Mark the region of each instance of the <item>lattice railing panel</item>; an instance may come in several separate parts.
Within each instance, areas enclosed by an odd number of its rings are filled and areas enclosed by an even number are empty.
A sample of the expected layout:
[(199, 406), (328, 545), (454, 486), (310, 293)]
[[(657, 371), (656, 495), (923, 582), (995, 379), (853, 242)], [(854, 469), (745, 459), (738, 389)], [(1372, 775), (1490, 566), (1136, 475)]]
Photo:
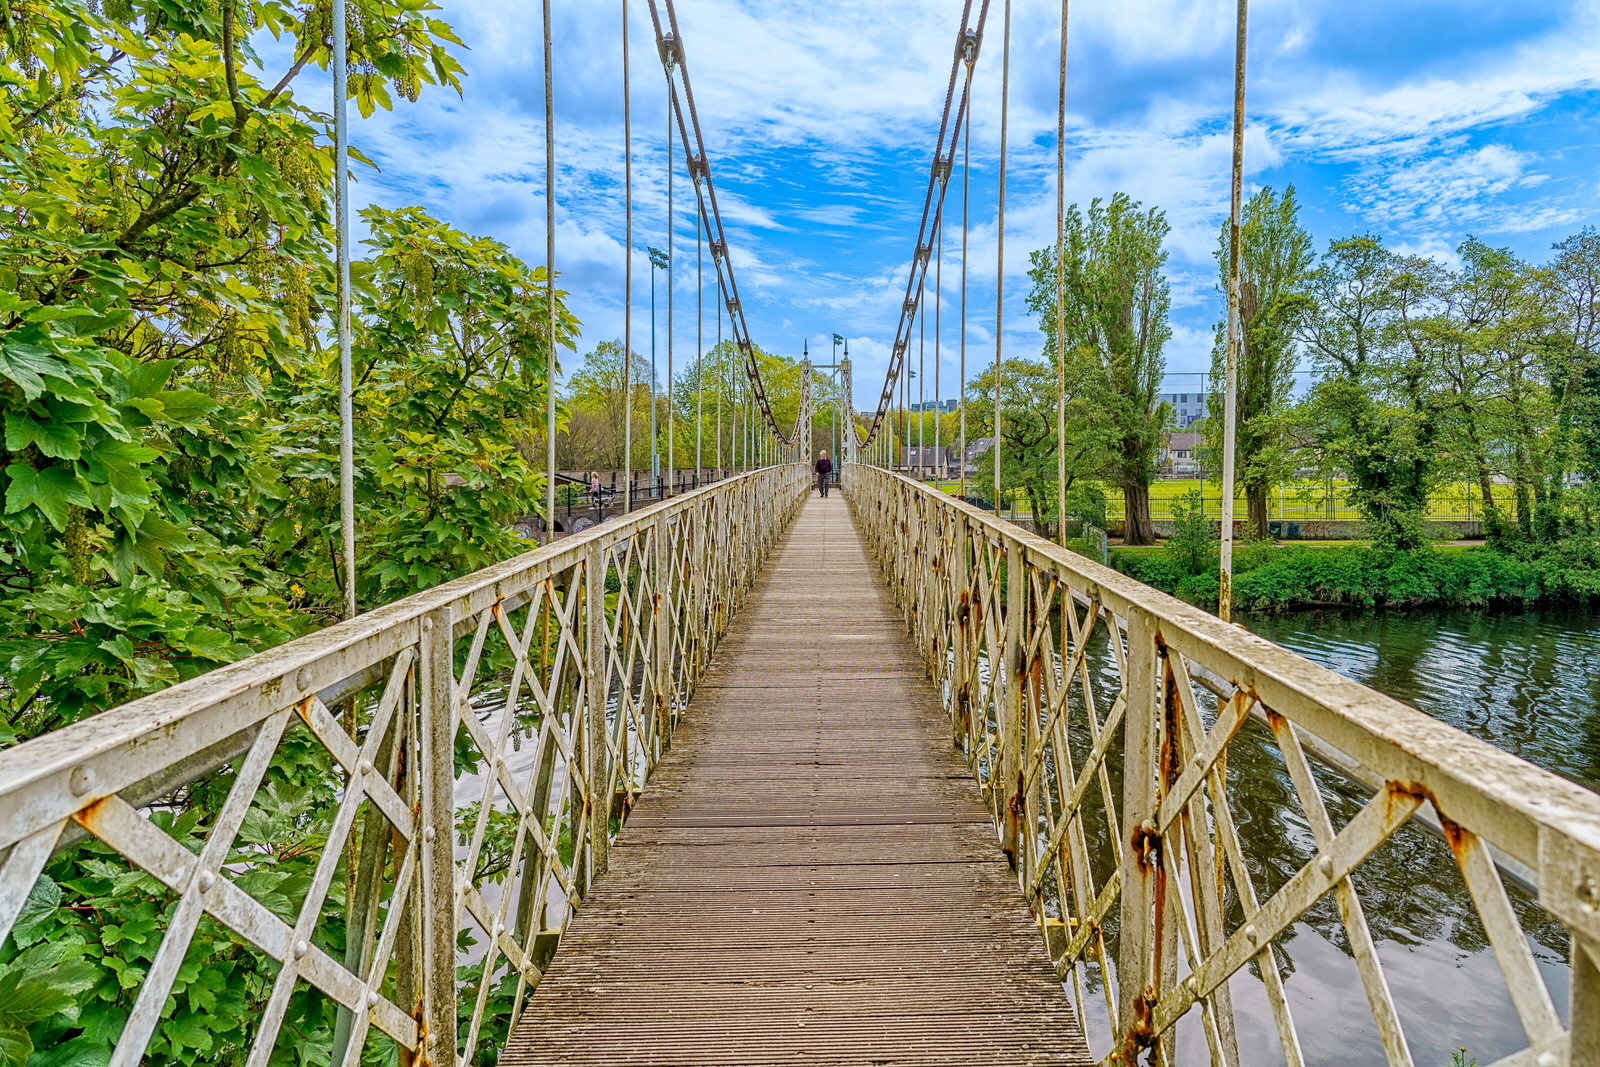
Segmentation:
[[(1344, 1039), (1349, 1019), (1328, 1035), (1326, 1016), (1296, 1017), (1288, 946), (1296, 936), (1317, 936), (1344, 949), (1348, 981), (1368, 1010), (1371, 1056), (1399, 1066), (1414, 1063), (1407, 1028), (1451, 998), (1448, 991), (1410, 989), (1384, 966), (1386, 934), (1432, 921), (1491, 951), (1503, 985), (1472, 997), (1510, 1006), (1526, 1042), (1496, 1062), (1501, 1067), (1600, 1062), (1600, 797), (1239, 629), (913, 481), (875, 468), (851, 466), (842, 483), (947, 705), (955, 743), (968, 757), (1056, 965), (1108, 1063), (1306, 1063)], [(1428, 881), (1421, 897), (1407, 891), (1417, 856), (1453, 855), (1460, 878)], [(1569, 1002), (1558, 1007), (1548, 982), (1550, 943), (1570, 936)]]
[[(810, 487), (806, 470), (782, 466), (731, 479), (612, 522), (0, 753), (0, 941), (22, 914), (28, 934), (53, 918), (39, 891), (44, 870), (109, 872), (120, 895), (142, 894), (160, 920), (146, 947), (107, 945), (124, 987), (137, 989), (110, 1062), (133, 1067), (153, 1048), (178, 1048), (168, 999), (205, 966), (250, 967), (255, 997), (227, 1042), (248, 1067), (264, 1067), (278, 1050), (320, 1048), (345, 1067), (398, 1049), (414, 1062), (474, 1064), (505, 1036), (592, 882), (605, 871), (610, 837), (644, 786), (731, 613)], [(210, 826), (182, 814), (199, 791), (217, 800)]]

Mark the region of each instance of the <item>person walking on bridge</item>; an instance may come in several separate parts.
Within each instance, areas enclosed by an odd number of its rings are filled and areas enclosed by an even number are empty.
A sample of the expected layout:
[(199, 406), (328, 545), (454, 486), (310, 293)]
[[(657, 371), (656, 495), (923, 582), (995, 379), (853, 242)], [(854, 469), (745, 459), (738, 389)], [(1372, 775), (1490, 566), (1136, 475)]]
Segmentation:
[(833, 468), (827, 452), (823, 450), (816, 462), (814, 468), (817, 476), (819, 494), (823, 499), (828, 496), (829, 483)]

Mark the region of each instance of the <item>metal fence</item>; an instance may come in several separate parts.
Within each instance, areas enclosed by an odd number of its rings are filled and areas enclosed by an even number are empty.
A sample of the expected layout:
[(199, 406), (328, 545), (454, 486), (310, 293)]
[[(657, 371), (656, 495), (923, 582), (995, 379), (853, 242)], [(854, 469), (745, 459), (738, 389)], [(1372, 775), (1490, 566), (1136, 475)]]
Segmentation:
[[(854, 465), (844, 479), (847, 496), (944, 697), (956, 744), (966, 753), (1063, 980), (1071, 983), (1081, 1020), (1092, 1009), (1109, 1023), (1110, 1062), (1194, 1062), (1203, 1052), (1175, 1061), (1180, 1025), (1215, 1065), (1240, 1062), (1235, 1006), (1249, 982), (1287, 1065), (1307, 1061), (1284, 978), (1290, 929), (1330, 895), (1388, 1064), (1413, 1063), (1401, 1017), (1410, 991), (1385, 977), (1365, 907), (1438, 907), (1385, 892), (1375, 905), (1356, 890), (1364, 865), (1409, 821), (1421, 819), (1447, 840), (1459, 870), (1455, 917), (1482, 924), (1528, 1044), (1496, 1067), (1600, 1064), (1600, 796), (1272, 644), (903, 476)], [(1241, 765), (1228, 774), (1229, 753), (1249, 762), (1269, 752), (1294, 834), (1282, 872), (1248, 850), (1241, 825), (1264, 818), (1266, 799), (1243, 792)], [(1554, 918), (1570, 936), (1570, 995), (1564, 1024), (1528, 941), (1529, 926)], [(1327, 787), (1334, 778), (1370, 786), (1335, 807)], [(1240, 754), (1240, 739), (1250, 729), (1263, 740)]]
[[(761, 470), (689, 493), (0, 752), (0, 941), (8, 933), (51, 856), (91, 836), (161, 883), (169, 918), (111, 1062), (130, 1067), (142, 1061), (202, 921), (222, 924), (264, 964), (265, 997), (247, 1050), (250, 1067), (272, 1063), (280, 1041), (331, 1046), (331, 1062), (348, 1067), (380, 1053), (402, 1063), (469, 1064), (510, 1026), (587, 887), (606, 868), (609, 834), (642, 788), (739, 601), (811, 485), (806, 468), (794, 465)], [(321, 853), (293, 905), (252, 895), (249, 872), (273, 858), (237, 839), (291, 738), (300, 761), (312, 750), (329, 768), (329, 793), (296, 831)], [(223, 783), (227, 799), (198, 847), (186, 847), (159, 817), (175, 792), (200, 779)], [(325, 1033), (290, 1032), (284, 1023), (291, 999), (325, 997)]]
[[(1306, 482), (1274, 486), (1267, 495), (1267, 517), (1273, 523), (1353, 523), (1362, 521), (1360, 513), (1350, 502), (1347, 487), (1340, 483)], [(1198, 477), (1164, 477), (1151, 485), (1150, 516), (1153, 521), (1174, 521), (1179, 506), (1188, 507), (1187, 493), (1196, 491), (1199, 513), (1214, 520), (1220, 517), (1222, 496), (1218, 483)], [(1424, 520), (1445, 523), (1480, 523), (1483, 518), (1482, 497), (1476, 485), (1457, 483), (1436, 488), (1429, 496), (1423, 515)], [(1121, 492), (1108, 493), (1107, 516), (1112, 522), (1125, 520), (1125, 505)], [(1495, 498), (1504, 515), (1515, 510), (1510, 486), (1496, 486)], [(1243, 522), (1247, 512), (1242, 490), (1235, 500), (1236, 521)]]

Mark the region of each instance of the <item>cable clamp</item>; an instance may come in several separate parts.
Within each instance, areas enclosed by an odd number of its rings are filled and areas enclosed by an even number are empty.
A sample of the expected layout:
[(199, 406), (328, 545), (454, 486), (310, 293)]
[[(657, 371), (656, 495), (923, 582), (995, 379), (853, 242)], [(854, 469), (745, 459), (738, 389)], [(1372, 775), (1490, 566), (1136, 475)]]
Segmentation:
[(980, 35), (974, 31), (969, 31), (963, 35), (960, 46), (960, 51), (964, 62), (970, 66), (975, 60), (980, 42)]

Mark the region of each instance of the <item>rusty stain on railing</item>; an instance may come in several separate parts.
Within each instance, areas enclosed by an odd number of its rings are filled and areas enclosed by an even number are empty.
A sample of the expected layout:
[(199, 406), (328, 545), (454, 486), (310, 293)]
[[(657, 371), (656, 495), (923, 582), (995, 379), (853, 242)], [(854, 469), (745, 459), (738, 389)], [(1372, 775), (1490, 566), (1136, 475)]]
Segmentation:
[[(809, 471), (794, 465), (769, 468), (707, 486), (0, 752), (0, 940), (6, 936), (50, 856), (87, 832), (166, 885), (176, 906), (110, 1062), (131, 1067), (141, 1062), (201, 916), (221, 922), (279, 969), (253, 1035), (249, 1067), (266, 1064), (281, 1034), (289, 995), (301, 980), (337, 1007), (332, 1060), (346, 1067), (361, 1063), (374, 1027), (396, 1046), (403, 1063), (473, 1064), (494, 983), (515, 978), (510, 1024), (590, 884), (605, 871), (613, 809), (624, 816), (647, 779), (735, 607), (811, 485)], [(302, 730), (324, 748), (343, 782), (328, 803), (335, 812), (311, 884), (292, 926), (235, 884), (235, 838), (285, 734)], [(149, 804), (218, 769), (234, 775), (228, 798), (198, 856), (149, 819)], [(359, 857), (346, 890), (353, 907), (343, 959), (316, 945), (325, 898), (346, 855)], [(514, 821), (497, 873), (479, 876), (492, 811)], [(458, 937), (468, 930), (478, 943), (476, 981), (458, 982)], [(459, 766), (460, 749), (472, 750), (476, 776)], [(458, 1004), (471, 1005), (458, 1032)], [(521, 753), (525, 731), (538, 739)]]
[[(1421, 820), (1448, 841), (1528, 1042), (1494, 1067), (1552, 1067), (1600, 1062), (1600, 796), (1248, 633), (905, 476), (852, 464), (842, 480), (849, 501), (946, 702), (956, 743), (983, 785), (1002, 845), (1016, 844), (1017, 879), (1083, 1018), (1090, 988), (1099, 985), (1111, 1036), (1102, 1063), (1176, 1062), (1175, 1026), (1191, 1018), (1213, 1065), (1240, 1063), (1230, 980), (1253, 974), (1262, 987), (1284, 1063), (1305, 1063), (1298, 1027), (1285, 992), (1280, 940), (1324, 897), (1333, 893), (1385, 1059), (1394, 1066), (1413, 1063), (1396, 1005), (1409, 991), (1387, 981), (1351, 873), (1408, 821)], [(1228, 749), (1247, 720), (1262, 721), (1283, 760), (1282, 773), (1316, 848), (1304, 864), (1263, 901), (1233, 813), (1243, 798), (1229, 793)], [(1501, 877), (1502, 868), (1537, 890), (1539, 904), (1572, 935), (1569, 1025), (1562, 1024)], [(1371, 783), (1375, 794), (1341, 829), (1333, 826), (1309, 752), (1344, 785)], [(1097, 664), (1115, 680), (1091, 685), (1090, 639), (1106, 643)], [(1015, 765), (1026, 769), (1019, 796), (999, 787)], [(1113, 946), (1104, 926), (1112, 907), (1120, 907)], [(1113, 791), (1109, 771), (1121, 771), (1121, 795)], [(1027, 661), (1032, 670), (999, 669)]]

